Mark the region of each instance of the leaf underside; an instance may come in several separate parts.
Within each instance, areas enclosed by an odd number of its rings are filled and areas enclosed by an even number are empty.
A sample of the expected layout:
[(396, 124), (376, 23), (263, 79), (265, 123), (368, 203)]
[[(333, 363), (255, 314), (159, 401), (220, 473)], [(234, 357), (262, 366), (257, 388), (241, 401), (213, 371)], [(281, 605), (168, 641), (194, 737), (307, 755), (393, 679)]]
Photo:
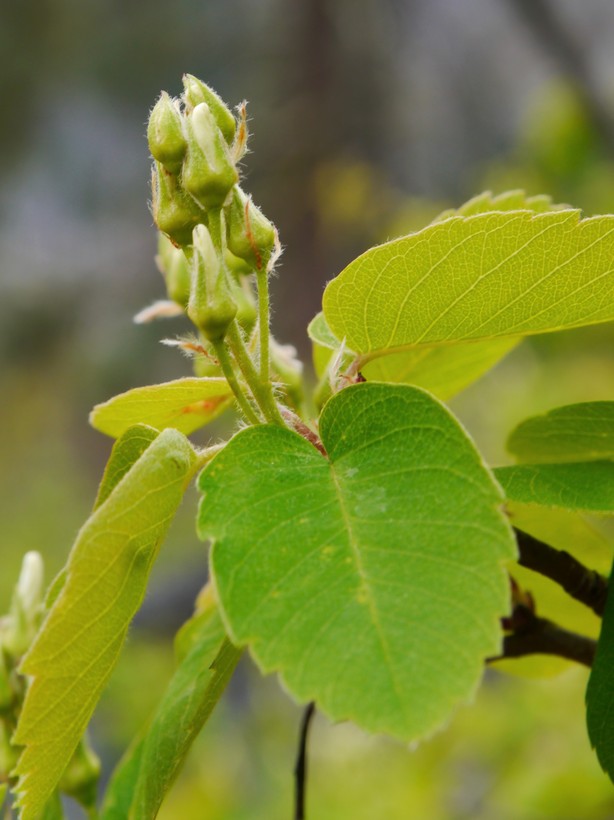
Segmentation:
[(131, 620), (143, 599), (150, 569), (194, 467), (195, 454), (184, 436), (173, 430), (166, 430), (158, 436), (87, 521), (78, 536), (68, 561), (66, 580), (34, 643), (22, 662), (21, 671), (32, 677), (15, 737), (16, 744), (25, 746), (16, 768), (22, 820), (36, 820), (47, 798), (51, 795), (84, 731), (102, 690), (117, 660)]
[(226, 379), (214, 377), (189, 377), (157, 385), (134, 388), (94, 407), (90, 415), (90, 424), (99, 431), (113, 437), (119, 437), (129, 428), (138, 424), (148, 425), (158, 430), (173, 428), (187, 435), (212, 421), (232, 403), (232, 395)]
[(515, 554), (513, 539), (500, 509), (500, 493), (463, 430), (443, 406), (422, 390), (406, 386), (368, 383), (346, 388), (329, 401), (322, 414), (320, 432), (329, 460), (294, 432), (266, 425), (241, 431), (200, 475), (199, 486), (204, 495), (199, 511), (199, 535), (212, 539), (212, 568), (224, 618), (233, 644), (248, 644), (263, 671), (279, 671), (288, 689), (301, 701), (313, 699), (334, 720), (350, 718), (367, 730), (386, 733), (407, 740), (423, 737), (442, 725), (457, 704), (470, 698), (481, 677), (484, 658), (500, 651), (500, 617), (508, 611), (508, 583), (501, 563)]

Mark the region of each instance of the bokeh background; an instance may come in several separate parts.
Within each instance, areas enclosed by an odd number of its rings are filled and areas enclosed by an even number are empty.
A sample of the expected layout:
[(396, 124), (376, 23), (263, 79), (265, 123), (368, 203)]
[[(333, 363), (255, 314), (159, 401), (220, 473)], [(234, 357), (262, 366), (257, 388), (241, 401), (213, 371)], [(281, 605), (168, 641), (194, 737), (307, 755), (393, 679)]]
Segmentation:
[[(38, 548), (45, 557), (49, 578), (62, 566), (76, 531), (88, 513), (111, 442), (87, 426), (87, 413), (94, 404), (131, 387), (189, 374), (189, 364), (157, 339), (186, 330), (180, 321), (136, 327), (130, 317), (164, 292), (154, 264), (155, 234), (147, 205), (149, 166), (144, 123), (160, 88), (178, 95), (183, 71), (204, 78), (232, 105), (248, 99), (252, 138), (246, 164), (247, 188), (279, 229), (286, 250), (273, 285), (275, 334), (295, 345), (310, 366), (305, 324), (319, 309), (323, 284), (368, 246), (422, 227), (439, 211), (486, 189), (526, 188), (596, 213), (614, 211), (614, 5), (608, 0), (185, 0), (173, 4), (160, 0), (9, 0), (0, 5), (1, 180), (0, 195), (0, 602), (5, 610), (23, 552)], [(534, 681), (490, 672), (473, 708), (461, 710), (449, 730), (414, 750), (317, 718), (311, 740), (309, 807), (312, 820), (414, 819), (583, 820), (614, 818), (614, 791), (590, 753), (583, 722), (584, 670), (572, 669), (556, 678)], [(300, 711), (272, 677), (265, 680), (245, 661), (159, 815), (164, 820), (272, 820), (291, 817), (292, 773)], [(452, 404), (490, 460), (503, 464), (505, 432), (524, 416), (566, 402), (614, 397), (614, 327), (606, 325), (528, 341)], [(205, 550), (193, 534), (194, 497), (187, 498), (155, 570), (152, 587), (93, 725), (93, 738), (107, 771), (151, 709), (172, 670), (172, 633), (191, 611), (193, 598), (205, 575)], [(200, 444), (233, 428), (231, 418), (197, 437)]]

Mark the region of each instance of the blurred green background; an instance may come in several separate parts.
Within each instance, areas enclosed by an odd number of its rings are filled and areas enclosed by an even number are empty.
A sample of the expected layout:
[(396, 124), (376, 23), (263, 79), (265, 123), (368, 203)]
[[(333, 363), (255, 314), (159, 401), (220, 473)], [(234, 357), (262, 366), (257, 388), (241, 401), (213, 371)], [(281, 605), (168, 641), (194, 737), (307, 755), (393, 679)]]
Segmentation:
[[(0, 506), (2, 524), (0, 600), (6, 609), (23, 552), (40, 549), (51, 577), (63, 563), (76, 531), (88, 513), (111, 442), (86, 425), (90, 407), (124, 389), (188, 374), (189, 364), (156, 340), (188, 329), (179, 321), (137, 328), (130, 317), (164, 292), (153, 262), (155, 234), (147, 207), (149, 160), (144, 133), (148, 112), (161, 88), (177, 95), (183, 71), (205, 78), (231, 105), (248, 98), (252, 151), (246, 158), (247, 189), (279, 228), (285, 252), (273, 285), (275, 334), (310, 360), (305, 324), (319, 309), (323, 285), (366, 247), (423, 226), (440, 210), (460, 203), (485, 188), (547, 193), (590, 214), (614, 211), (614, 6), (607, 0), (366, 0), (184, 0), (180, 3), (97, 0), (23, 0), (1, 4), (0, 19), (3, 172), (0, 194)], [(489, 672), (473, 708), (462, 709), (448, 730), (414, 750), (317, 718), (312, 735), (309, 807), (311, 820), (406, 819), (586, 820), (614, 818), (614, 788), (601, 773), (586, 740), (583, 715), (584, 670), (571, 669), (557, 678), (534, 681)], [(161, 812), (162, 820), (272, 820), (291, 817), (292, 773), (300, 712), (272, 678), (265, 680), (245, 661)], [(614, 399), (614, 327), (608, 325), (527, 341), (491, 373), (451, 403), (494, 465), (505, 462), (505, 433), (524, 416), (575, 400)], [(190, 613), (194, 596), (205, 577), (205, 551), (193, 533), (194, 502), (187, 498), (155, 570), (152, 587), (93, 725), (93, 737), (107, 772), (160, 694), (172, 668), (172, 633)], [(194, 438), (203, 443), (233, 429), (231, 418)]]

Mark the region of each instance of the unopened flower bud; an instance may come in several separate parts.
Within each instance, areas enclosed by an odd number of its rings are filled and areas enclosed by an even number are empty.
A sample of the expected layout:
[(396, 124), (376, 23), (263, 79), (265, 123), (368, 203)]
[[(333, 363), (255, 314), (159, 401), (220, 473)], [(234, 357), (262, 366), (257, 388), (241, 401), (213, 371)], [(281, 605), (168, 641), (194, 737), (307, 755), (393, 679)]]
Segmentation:
[(152, 211), (154, 220), (159, 230), (168, 236), (172, 243), (178, 246), (186, 246), (192, 243), (192, 232), (195, 226), (206, 219), (205, 213), (194, 200), (183, 191), (179, 184), (177, 177), (166, 170), (162, 164), (156, 161), (152, 177)]
[(206, 226), (200, 225), (195, 228), (193, 238), (194, 249), (190, 298), (187, 310), (189, 317), (209, 341), (214, 342), (223, 339), (230, 324), (236, 316), (237, 306), (231, 295), (223, 265)]
[(238, 178), (238, 174), (223, 136), (207, 103), (201, 103), (196, 106), (186, 122), (188, 145), (187, 154), (183, 165), (182, 180), (183, 187), (206, 209), (220, 208), (224, 203), (230, 191)]
[(153, 157), (163, 165), (170, 173), (178, 174), (180, 170), (187, 148), (187, 144), (183, 131), (181, 114), (177, 108), (176, 104), (166, 92), (162, 93), (150, 115), (147, 134), (150, 151)]
[(164, 234), (159, 233), (158, 242), (158, 254), (155, 261), (165, 280), (168, 298), (185, 308), (189, 300), (191, 275), (190, 266), (183, 250), (176, 248)]
[(24, 555), (20, 576), (14, 592), (9, 614), (4, 621), (2, 631), (2, 642), (8, 654), (16, 659), (24, 654), (29, 647), (38, 629), (42, 615), (43, 601), (43, 565), (42, 558), (38, 552), (30, 551)]
[(229, 250), (236, 256), (242, 258), (254, 269), (258, 272), (266, 271), (267, 264), (275, 247), (276, 239), (276, 234), (274, 226), (237, 184), (233, 190), (231, 201), (226, 210), (227, 216), (227, 241)]
[(255, 325), (257, 318), (257, 310), (249, 282), (241, 283), (231, 280), (230, 291), (237, 306), (237, 311), (236, 318), (238, 323), (249, 335)]
[(230, 252), (227, 247), (224, 250), (224, 258), (227, 268), (234, 278), (238, 280), (242, 277), (250, 276), (254, 272), (252, 267), (244, 260)]
[(193, 75), (185, 74), (183, 78), (184, 94), (187, 110), (191, 111), (202, 103), (206, 103), (211, 111), (218, 127), (229, 145), (233, 142), (236, 130), (236, 121), (230, 110), (218, 95), (208, 86)]

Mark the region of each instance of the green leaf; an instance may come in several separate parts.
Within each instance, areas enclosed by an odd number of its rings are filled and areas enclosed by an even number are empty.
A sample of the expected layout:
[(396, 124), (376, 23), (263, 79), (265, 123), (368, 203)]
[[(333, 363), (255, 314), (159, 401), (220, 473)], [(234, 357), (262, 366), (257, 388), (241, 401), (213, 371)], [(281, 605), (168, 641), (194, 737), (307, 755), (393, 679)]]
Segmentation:
[(93, 510), (96, 510), (108, 497), (119, 482), (155, 439), (159, 436), (159, 431), (143, 424), (138, 424), (127, 429), (114, 444), (100, 483)]
[(497, 211), (530, 210), (536, 213), (566, 209), (570, 206), (559, 204), (555, 204), (549, 196), (545, 195), (527, 196), (523, 190), (512, 190), (495, 196), (489, 191), (484, 192), (472, 198), (457, 209), (449, 209), (441, 213), (433, 220), (433, 224), (457, 215), (469, 216), (487, 212)]
[[(453, 346), (427, 347), (404, 350), (387, 354), (367, 362), (360, 371), (368, 381), (413, 384), (429, 391), (442, 400), (446, 400), (460, 392), (490, 369), (519, 343), (520, 339), (512, 338), (499, 339), (461, 344)], [(307, 328), (314, 347), (314, 364), (318, 377), (322, 377), (333, 354), (341, 345), (327, 325), (324, 314), (319, 312)], [(350, 350), (345, 356), (348, 365), (357, 355)]]
[(110, 784), (102, 814), (102, 820), (123, 820), (155, 817), (193, 742), (207, 720), (228, 682), (242, 653), (228, 641), (218, 611), (214, 608), (197, 616), (189, 623), (191, 647), (179, 665), (144, 736), (121, 763)]
[(507, 448), (519, 461), (536, 463), (545, 462), (564, 462), (597, 460), (614, 458), (614, 401), (597, 401), (558, 407), (545, 414), (527, 419), (517, 426), (508, 439)]
[(383, 381), (393, 383), (411, 383), (426, 389), (442, 400), (446, 400), (459, 393), (483, 375), (516, 346), (520, 340), (516, 338), (506, 338), (475, 342), (446, 347), (421, 348), (402, 351), (377, 358), (367, 363), (361, 371), (368, 381)]
[(528, 210), (452, 217), (416, 233), (369, 250), (352, 263), (326, 287), (323, 300), (324, 313), (331, 331), (367, 361), (393, 349), (399, 349), (547, 332), (614, 320), (614, 215), (580, 220), (578, 211), (566, 210), (536, 214)]
[(90, 415), (90, 423), (97, 430), (113, 437), (119, 437), (135, 424), (148, 425), (158, 430), (173, 428), (187, 435), (210, 422), (232, 403), (232, 395), (225, 378), (204, 378), (189, 377), (162, 384), (132, 389), (94, 407)]
[(175, 430), (162, 432), (120, 481), (80, 531), (68, 561), (66, 582), (49, 613), (37, 638), (22, 662), (21, 671), (32, 677), (15, 736), (15, 742), (25, 747), (16, 768), (22, 820), (34, 820), (57, 784), (86, 727), (101, 692), (116, 662), (132, 618), (143, 599), (150, 570), (162, 540), (180, 502), (195, 465), (195, 454), (186, 438)]
[(248, 644), (263, 671), (279, 670), (288, 689), (301, 701), (314, 699), (335, 720), (350, 718), (369, 731), (385, 732), (406, 740), (422, 737), (442, 725), (456, 705), (471, 697), (479, 681), (485, 657), (500, 652), (500, 618), (509, 608), (509, 587), (501, 562), (515, 555), (513, 538), (500, 508), (500, 492), (463, 429), (445, 408), (424, 391), (408, 386), (363, 383), (346, 388), (328, 402), (321, 417), (320, 432), (329, 459), (296, 433), (276, 427), (260, 426), (241, 431), (203, 471), (198, 484), (204, 494), (199, 513), (199, 535), (212, 539), (212, 570), (229, 636), (236, 645)]
[(585, 462), (542, 464), (527, 464), (497, 468), (494, 472), (508, 499), (523, 503), (534, 503), (549, 507), (556, 507), (600, 514), (614, 514), (614, 461), (594, 461)]
[[(600, 765), (614, 782), (614, 614), (614, 595), (610, 592), (606, 605), (601, 632), (598, 642), (596, 655), (591, 672), (586, 693), (587, 715), (587, 724), (590, 741), (597, 754)], [(610, 580), (610, 591), (612, 587), (612, 574)]]

